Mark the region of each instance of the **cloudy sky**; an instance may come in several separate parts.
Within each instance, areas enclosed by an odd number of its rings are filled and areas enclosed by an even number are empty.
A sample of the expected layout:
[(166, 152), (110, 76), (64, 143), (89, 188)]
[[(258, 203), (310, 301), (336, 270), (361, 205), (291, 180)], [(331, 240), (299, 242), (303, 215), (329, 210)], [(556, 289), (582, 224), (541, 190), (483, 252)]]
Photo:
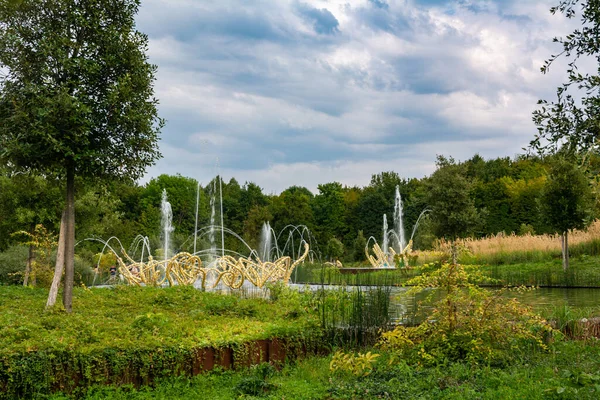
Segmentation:
[(335, 181), (348, 185), (367, 186), (372, 174), (392, 170), (406, 178), (427, 176), (434, 171), (436, 153), (464, 160), (478, 153), (486, 158), (519, 154), (537, 132), (530, 118), (539, 98), (554, 100), (556, 86), (565, 79), (564, 64), (557, 63), (549, 74), (542, 75), (539, 70), (545, 59), (559, 50), (551, 37), (568, 33), (577, 21), (569, 22), (561, 15), (552, 16), (548, 10), (558, 0), (316, 0), (144, 0), (138, 18), (138, 29), (150, 35), (150, 61), (158, 66), (156, 90), (161, 116), (167, 120), (159, 145), (164, 158), (148, 170), (145, 181), (163, 173), (194, 177), (205, 185), (219, 170), (226, 179), (234, 177), (241, 183), (254, 181), (268, 193), (277, 193), (292, 185), (303, 185), (315, 192), (318, 184)]

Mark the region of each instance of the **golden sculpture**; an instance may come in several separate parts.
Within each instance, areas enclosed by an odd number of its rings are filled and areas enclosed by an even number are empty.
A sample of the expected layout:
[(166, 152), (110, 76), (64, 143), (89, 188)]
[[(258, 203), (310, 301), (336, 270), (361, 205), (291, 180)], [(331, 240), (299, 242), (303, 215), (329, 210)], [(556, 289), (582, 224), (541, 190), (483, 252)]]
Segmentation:
[(389, 252), (387, 255), (376, 242), (372, 250), (373, 250), (374, 256), (370, 254), (367, 246), (365, 249), (365, 253), (369, 261), (373, 267), (378, 268), (395, 268), (395, 260), (400, 258), (402, 265), (407, 265), (407, 257), (412, 248), (412, 239), (407, 245), (398, 255), (392, 247), (389, 248)]
[(230, 288), (238, 290), (247, 280), (260, 289), (269, 282), (289, 282), (292, 272), (307, 256), (309, 252), (309, 245), (305, 242), (303, 255), (292, 263), (291, 258), (287, 256), (279, 258), (273, 262), (264, 262), (259, 259), (245, 258), (241, 257), (237, 259), (231, 256), (219, 257), (211, 267), (203, 267), (200, 257), (187, 253), (179, 253), (167, 260), (158, 261), (149, 256), (148, 262), (136, 262), (126, 254), (123, 254), (128, 263), (118, 256), (119, 271), (124, 280), (131, 285), (160, 286), (167, 282), (171, 285), (191, 285), (200, 280), (201, 288), (206, 288), (207, 277), (212, 275), (216, 277), (210, 289), (214, 288), (221, 283)]
[(255, 260), (251, 258), (245, 258), (241, 257), (237, 259), (230, 256), (226, 256), (219, 258), (217, 262), (219, 273), (215, 287), (221, 279), (228, 286), (232, 288), (239, 288), (246, 279), (257, 287), (262, 288), (266, 283), (279, 281), (288, 282), (294, 269), (305, 259), (309, 251), (309, 245), (305, 242), (303, 255), (292, 263), (290, 256), (281, 257), (273, 262), (266, 261), (262, 261), (258, 258)]

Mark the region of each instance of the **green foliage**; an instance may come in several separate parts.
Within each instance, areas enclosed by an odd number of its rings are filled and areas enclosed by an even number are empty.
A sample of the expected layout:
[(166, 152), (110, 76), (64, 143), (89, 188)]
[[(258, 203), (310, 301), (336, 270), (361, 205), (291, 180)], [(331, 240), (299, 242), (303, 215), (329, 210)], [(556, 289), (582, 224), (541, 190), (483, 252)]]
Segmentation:
[(0, 220), (0, 251), (5, 249), (11, 244), (16, 244), (16, 238), (10, 234), (19, 231), (27, 231), (31, 233), (36, 225), (41, 224), (45, 226), (51, 231), (55, 231), (59, 222), (64, 196), (60, 188), (60, 182), (30, 172), (11, 175), (0, 170), (0, 208), (2, 216)]
[(157, 336), (160, 332), (160, 328), (168, 324), (168, 318), (162, 313), (154, 313), (150, 312), (142, 315), (137, 316), (134, 320), (131, 325), (134, 330), (140, 332), (138, 335), (141, 336), (143, 331), (150, 333)]
[(269, 364), (264, 363), (253, 367), (251, 369), (253, 373), (249, 376), (242, 378), (242, 380), (235, 385), (233, 389), (236, 394), (252, 396), (263, 397), (278, 386), (267, 381), (267, 379), (273, 375), (275, 371), (273, 366)]
[(314, 197), (312, 204), (318, 238), (322, 243), (326, 243), (334, 236), (338, 235), (341, 237), (346, 234), (346, 225), (344, 219), (344, 199), (343, 188), (341, 184), (337, 182), (318, 185), (319, 194)]
[(51, 262), (52, 251), (57, 245), (55, 237), (47, 231), (43, 225), (38, 224), (32, 233), (23, 231), (14, 233), (14, 235), (24, 237), (22, 244), (29, 246), (32, 251), (31, 256), (30, 271), (26, 271), (29, 276), (30, 281), (34, 286), (37, 284), (43, 287), (49, 287), (51, 283), (53, 274), (53, 265)]
[(473, 234), (480, 222), (480, 215), (474, 204), (473, 200), (470, 196), (471, 184), (465, 175), (463, 167), (455, 163), (453, 159), (446, 159), (440, 156), (438, 160), (438, 168), (430, 178), (427, 183), (428, 196), (427, 201), (430, 209), (434, 232), (439, 237), (443, 237), (452, 241)]
[(591, 186), (584, 172), (575, 165), (564, 159), (558, 158), (553, 163), (550, 170), (548, 180), (543, 190), (542, 197), (542, 205), (543, 213), (549, 225), (554, 231), (561, 234), (573, 229), (583, 229), (591, 223), (594, 209), (594, 200), (592, 196)]
[(352, 257), (354, 261), (366, 261), (366, 254), (365, 249), (367, 245), (367, 240), (363, 234), (363, 230), (359, 230), (357, 236), (354, 240), (352, 250), (353, 248), (353, 257)]
[(314, 228), (314, 214), (311, 206), (311, 202), (314, 196), (308, 189), (302, 187), (292, 186), (282, 192), (279, 196), (273, 197), (270, 206), (270, 212), (273, 217), (273, 228), (277, 231), (281, 231), (286, 225), (306, 225), (310, 228)]
[(330, 364), (330, 371), (333, 373), (348, 373), (357, 377), (363, 377), (369, 375), (373, 370), (375, 362), (380, 355), (369, 352), (363, 354), (359, 352), (355, 355), (354, 353), (346, 353), (339, 351), (334, 354)]
[(390, 313), (390, 300), (391, 286), (380, 286), (376, 288), (365, 289), (359, 286), (354, 288), (341, 287), (337, 289), (321, 289), (318, 293), (318, 311), (325, 338), (330, 345), (352, 347), (371, 345), (375, 343), (381, 331), (389, 329), (391, 324)]
[[(597, 256), (579, 256), (572, 258), (571, 267), (565, 272), (561, 267), (560, 253), (552, 255), (545, 253), (540, 254), (527, 254), (505, 255), (499, 259), (488, 261), (502, 261), (501, 264), (483, 266), (482, 270), (489, 276), (501, 282), (506, 285), (515, 286), (521, 285), (551, 287), (600, 287), (600, 272), (597, 267), (599, 261)], [(586, 248), (585, 253), (589, 252)]]
[(599, 75), (591, 73), (582, 73), (578, 67), (579, 63), (585, 64), (588, 59), (596, 63), (599, 55), (598, 38), (600, 34), (600, 18), (597, 1), (593, 0), (560, 0), (558, 5), (551, 8), (551, 14), (560, 13), (570, 19), (579, 16), (582, 28), (577, 28), (571, 33), (563, 37), (555, 37), (553, 41), (559, 44), (561, 49), (545, 61), (541, 69), (542, 73), (547, 73), (550, 67), (557, 59), (564, 57), (568, 61), (567, 68), (568, 81), (557, 88), (557, 98), (555, 102), (548, 103), (545, 99), (538, 102), (541, 107), (533, 113), (533, 119), (538, 128), (538, 134), (531, 143), (532, 147), (540, 151), (556, 151), (561, 145), (570, 152), (579, 153), (598, 152), (598, 111), (600, 104), (600, 98), (597, 93), (600, 83)]
[(6, 1), (0, 3), (0, 67), (7, 72), (0, 82), (0, 161), (20, 171), (35, 171), (48, 176), (66, 177), (65, 236), (65, 270), (63, 302), (67, 311), (71, 311), (74, 274), (75, 220), (75, 177), (112, 179), (117, 178), (137, 179), (161, 156), (157, 148), (158, 135), (163, 122), (157, 115), (157, 100), (152, 97), (156, 67), (150, 64), (147, 57), (148, 37), (135, 29), (135, 17), (140, 5), (139, 0), (109, 2), (98, 0), (79, 2), (72, 0), (41, 0), (36, 2)]
[(16, 245), (10, 247), (4, 252), (0, 253), (0, 285), (14, 285), (22, 283), (22, 274), (25, 268), (26, 261), (28, 256), (28, 247)]
[[(112, 236), (116, 236), (125, 240), (129, 238), (122, 226), (128, 222), (124, 220), (124, 214), (120, 210), (122, 204), (116, 192), (111, 191), (107, 184), (96, 183), (92, 185), (85, 185), (81, 184), (80, 192), (75, 201), (75, 212), (77, 216), (77, 226), (76, 237), (80, 240), (93, 237), (102, 238), (108, 238)], [(84, 244), (92, 247), (90, 242)]]
[(434, 309), (424, 322), (415, 327), (406, 327), (400, 326), (389, 332), (383, 332), (379, 347), (415, 364), (422, 365), (436, 365), (448, 362), (467, 361), (474, 364), (499, 365), (513, 361), (518, 351), (530, 351), (534, 349), (546, 349), (545, 339), (552, 330), (545, 320), (535, 314), (528, 308), (521, 305), (514, 299), (507, 299), (497, 292), (493, 293), (477, 286), (476, 282), (486, 281), (485, 277), (477, 267), (454, 264), (444, 264), (440, 268), (412, 279), (408, 284), (414, 287), (410, 290), (414, 292), (430, 288), (436, 288), (443, 291), (443, 298), (434, 302)]
[(578, 399), (596, 399), (600, 389), (597, 385), (598, 369), (599, 365), (596, 358), (600, 348), (595, 342), (561, 342), (553, 345), (552, 353), (530, 352), (522, 354), (522, 362), (500, 368), (478, 366), (467, 363), (451, 363), (440, 366), (414, 368), (401, 361), (389, 365), (383, 361), (378, 363), (371, 374), (365, 377), (357, 378), (350, 375), (337, 375), (332, 378), (329, 390), (330, 398), (339, 399), (359, 398), (364, 399), (398, 399), (402, 398), (429, 399)]
[[(277, 233), (287, 224), (297, 225), (306, 224), (316, 237), (312, 250), (320, 250), (324, 258), (328, 240), (334, 237), (342, 242), (346, 251), (341, 259), (346, 263), (364, 260), (364, 252), (355, 243), (359, 229), (365, 237), (380, 239), (383, 213), (391, 220), (393, 214), (395, 186), (399, 186), (403, 201), (405, 227), (408, 233), (423, 210), (429, 208), (429, 183), (433, 178), (402, 180), (393, 171), (374, 175), (371, 184), (365, 188), (343, 187), (336, 183), (322, 185), (320, 193), (315, 197), (307, 188), (292, 187), (277, 195), (266, 196), (256, 184), (248, 183), (242, 186), (234, 179), (223, 183), (224, 217), (225, 226), (234, 229), (254, 248), (258, 245), (262, 224), (268, 220)], [(163, 188), (167, 189), (174, 215), (175, 230), (172, 237), (174, 250), (188, 251), (193, 249), (192, 233), (195, 220), (196, 181), (187, 177), (162, 175), (141, 187), (130, 181), (95, 183), (91, 186), (78, 178), (77, 183), (79, 194), (75, 205), (78, 218), (77, 240), (93, 236), (107, 238), (115, 234), (126, 246), (138, 234), (148, 235), (154, 248), (160, 247), (160, 199)], [(486, 160), (476, 156), (462, 163), (443, 161), (434, 175), (450, 176), (448, 183), (452, 187), (455, 173), (469, 188), (465, 201), (474, 205), (479, 218), (479, 224), (469, 225), (466, 234), (475, 236), (520, 230), (521, 225), (543, 234), (551, 231), (539, 212), (540, 199), (546, 180), (547, 160), (519, 157), (513, 160), (506, 158)], [(0, 177), (0, 208), (6, 217), (0, 221), (0, 247), (9, 243), (1, 233), (32, 229), (31, 221), (48, 221), (47, 225), (55, 234), (64, 196), (59, 193), (61, 182), (29, 174), (10, 175), (5, 169)], [(439, 222), (431, 212), (422, 218), (414, 238), (414, 249), (431, 249), (439, 232)], [(199, 228), (210, 224), (211, 202), (214, 181), (200, 188), (199, 209)], [(226, 246), (234, 250), (245, 251), (233, 236), (226, 236)], [(101, 250), (97, 243), (86, 241), (77, 246), (95, 252)], [(200, 238), (198, 245), (201, 249), (208, 246), (207, 240)], [(280, 248), (288, 235), (282, 235)], [(450, 208), (452, 201), (443, 201)], [(591, 155), (588, 160), (598, 163)]]
[(81, 3), (70, 0), (35, 2), (3, 2), (0, 8), (0, 65), (9, 70), (0, 87), (0, 121), (0, 156), (17, 167), (38, 169), (42, 171), (64, 170), (67, 160), (77, 165), (77, 174), (81, 176), (122, 176), (139, 177), (159, 155), (155, 147), (161, 122), (157, 116), (157, 101), (152, 98), (155, 67), (146, 62), (147, 37), (135, 29), (135, 18), (140, 2), (133, 0), (111, 3), (96, 1)]
[[(284, 366), (281, 371), (274, 371), (264, 379), (259, 367), (240, 371), (217, 371), (189, 378), (183, 377), (169, 377), (152, 386), (135, 387), (131, 385), (116, 386), (95, 386), (81, 393), (78, 398), (89, 400), (147, 400), (151, 399), (170, 400), (196, 399), (201, 398), (220, 400), (227, 400), (235, 398), (254, 398), (236, 391), (242, 381), (265, 382), (274, 386), (268, 391), (260, 393), (261, 398), (310, 400), (319, 399), (479, 399), (489, 400), (502, 399), (597, 399), (599, 390), (596, 386), (599, 368), (600, 346), (594, 342), (567, 341), (553, 344), (551, 352), (530, 352), (522, 354), (523, 362), (501, 368), (482, 367), (465, 363), (456, 363), (435, 367), (414, 368), (402, 362), (388, 364), (386, 356), (382, 355), (369, 375), (360, 378), (351, 374), (329, 373), (330, 356), (309, 358)], [(53, 400), (68, 400), (66, 395), (49, 396)]]
[(340, 258), (344, 253), (344, 247), (343, 243), (339, 240), (335, 238), (331, 238), (327, 243), (326, 252), (326, 254), (330, 260), (336, 260)]
[(271, 301), (260, 299), (246, 299), (203, 292), (188, 287), (160, 288), (117, 287), (113, 289), (77, 290), (75, 311), (69, 315), (57, 310), (49, 313), (43, 313), (47, 291), (17, 287), (2, 287), (0, 292), (0, 398), (30, 397), (37, 393), (48, 393), (62, 387), (68, 391), (97, 384), (130, 382), (147, 384), (158, 378), (189, 373), (194, 351), (203, 348), (242, 347), (247, 342), (277, 337), (290, 342), (289, 355), (293, 356), (293, 346), (310, 346), (320, 338), (320, 328), (313, 308), (305, 307), (302, 298), (286, 297), (285, 301)]
[[(198, 184), (196, 180), (178, 175), (172, 176), (163, 174), (149, 181), (140, 193), (139, 204), (141, 214), (137, 216), (142, 224), (143, 232), (150, 235), (157, 235), (160, 228), (161, 220), (161, 208), (160, 210), (163, 189), (167, 192), (168, 200), (171, 205), (173, 213), (173, 218), (172, 222), (176, 232), (188, 232), (193, 233), (195, 218), (195, 212)], [(208, 224), (209, 216), (206, 207), (199, 207), (199, 219), (203, 225)], [(207, 199), (203, 197), (202, 200), (207, 203)]]

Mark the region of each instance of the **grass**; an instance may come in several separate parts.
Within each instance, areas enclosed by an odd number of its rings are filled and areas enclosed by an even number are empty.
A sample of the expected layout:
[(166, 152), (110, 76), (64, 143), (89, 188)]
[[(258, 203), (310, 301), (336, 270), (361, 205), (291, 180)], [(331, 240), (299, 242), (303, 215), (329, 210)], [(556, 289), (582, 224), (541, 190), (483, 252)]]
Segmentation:
[(73, 314), (67, 314), (61, 311), (43, 312), (48, 290), (17, 287), (0, 287), (0, 357), (13, 354), (50, 350), (62, 350), (90, 352), (107, 348), (146, 348), (174, 346), (188, 348), (212, 346), (216, 347), (284, 335), (294, 330), (314, 329), (318, 324), (316, 316), (301, 306), (300, 301), (285, 299), (275, 302), (263, 299), (248, 299), (203, 292), (190, 287), (152, 288), (118, 286), (112, 289), (74, 289)]
[(303, 352), (302, 348), (313, 349), (322, 335), (315, 305), (311, 303), (312, 296), (288, 290), (279, 290), (277, 301), (258, 298), (249, 299), (203, 292), (190, 287), (152, 288), (118, 286), (111, 289), (78, 289), (74, 291), (73, 313), (68, 314), (60, 310), (43, 312), (48, 291), (19, 287), (0, 287), (0, 399), (29, 398), (60, 390), (76, 394), (88, 387), (100, 384), (131, 383), (151, 385), (159, 378), (190, 374), (197, 359), (197, 350), (209, 347), (231, 349), (234, 361), (246, 362), (253, 341), (265, 339), (281, 338), (288, 358)]
[[(163, 380), (155, 387), (144, 387), (137, 389), (131, 386), (123, 387), (98, 386), (90, 389), (81, 397), (88, 400), (115, 399), (113, 400), (171, 399), (176, 400), (197, 399), (225, 400), (242, 398), (293, 399), (302, 400), (327, 398), (329, 379), (328, 373), (329, 361), (328, 357), (312, 357), (294, 364), (285, 366), (281, 371), (270, 371), (269, 366), (262, 365), (241, 371), (216, 371), (191, 378), (180, 377)], [(53, 400), (65, 400), (71, 397), (58, 394), (49, 398)], [(261, 389), (259, 397), (251, 395), (255, 388)], [(264, 374), (263, 369), (267, 369), (268, 373)]]
[(357, 286), (352, 288), (340, 287), (336, 289), (320, 290), (317, 293), (319, 300), (319, 315), (323, 332), (323, 337), (329, 346), (341, 346), (355, 348), (374, 344), (380, 336), (380, 332), (391, 329), (390, 309), (391, 293), (391, 286), (379, 286), (372, 288), (365, 288)]
[(499, 280), (505, 284), (513, 286), (522, 285), (553, 287), (600, 287), (600, 270), (597, 265), (600, 265), (600, 256), (592, 256), (582, 255), (575, 257), (571, 257), (569, 269), (565, 272), (562, 267), (562, 263), (560, 259), (536, 262), (521, 262), (512, 264), (490, 265), (490, 264), (482, 266), (482, 271)]
[[(121, 400), (165, 399), (195, 399), (199, 398), (222, 399), (385, 399), (571, 399), (597, 399), (600, 394), (600, 345), (595, 341), (567, 341), (553, 344), (548, 352), (536, 352), (522, 355), (521, 362), (505, 368), (492, 368), (461, 363), (454, 363), (432, 368), (415, 367), (400, 363), (390, 367), (385, 360), (378, 361), (373, 372), (365, 377), (331, 373), (329, 367), (330, 357), (312, 357), (267, 374), (258, 367), (236, 372), (226, 371), (215, 372), (191, 378), (173, 378), (161, 381), (155, 388), (146, 387), (139, 389), (131, 387), (94, 387), (81, 397), (88, 400), (110, 399)], [(66, 400), (66, 396), (54, 395), (51, 400)], [(254, 387), (267, 388), (254, 391)]]

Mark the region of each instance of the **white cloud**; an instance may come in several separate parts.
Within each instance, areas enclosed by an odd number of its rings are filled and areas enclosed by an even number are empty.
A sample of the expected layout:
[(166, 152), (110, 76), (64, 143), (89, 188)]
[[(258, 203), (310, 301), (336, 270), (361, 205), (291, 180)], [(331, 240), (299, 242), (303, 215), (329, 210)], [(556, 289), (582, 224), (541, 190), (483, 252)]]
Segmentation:
[[(146, 179), (161, 173), (180, 173), (208, 181), (215, 172), (215, 158), (220, 157), (222, 170), (240, 181), (253, 180), (269, 191), (278, 191), (297, 183), (315, 190), (317, 184), (336, 180), (349, 185), (367, 185), (371, 175), (392, 168), (407, 177), (432, 173), (436, 152), (466, 160), (477, 152), (487, 157), (512, 156), (528, 143), (536, 130), (530, 119), (538, 98), (553, 98), (556, 86), (564, 79), (564, 61), (560, 61), (547, 76), (538, 72), (545, 58), (557, 51), (550, 38), (570, 31), (574, 24), (547, 12), (553, 1), (476, 2), (477, 10), (449, 2), (439, 7), (429, 7), (412, 0), (389, 0), (385, 9), (378, 9), (368, 0), (257, 0), (250, 2), (227, 0), (221, 2), (149, 0), (143, 4), (138, 22), (141, 30), (150, 33), (150, 59), (160, 67), (156, 86), (162, 116), (169, 120), (160, 145), (165, 158), (149, 171)], [(319, 10), (327, 9), (339, 23), (339, 29), (326, 35), (316, 32), (313, 25), (298, 13), (299, 4)]]

